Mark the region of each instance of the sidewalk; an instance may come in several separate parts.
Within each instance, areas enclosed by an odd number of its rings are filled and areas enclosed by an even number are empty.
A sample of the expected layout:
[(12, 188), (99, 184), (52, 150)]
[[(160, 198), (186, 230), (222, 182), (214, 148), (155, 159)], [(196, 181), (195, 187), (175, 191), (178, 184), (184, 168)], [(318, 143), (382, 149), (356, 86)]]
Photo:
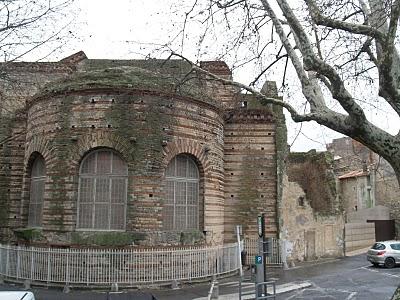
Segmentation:
[[(276, 295), (310, 287), (312, 284), (306, 280), (304, 281), (293, 280), (293, 277), (299, 277), (297, 276), (291, 276), (291, 271), (299, 272), (302, 269), (310, 266), (321, 265), (333, 262), (340, 259), (331, 258), (327, 259), (322, 259), (315, 261), (302, 262), (292, 268), (285, 270), (282, 268), (272, 267), (268, 268), (267, 278), (276, 282)], [(210, 289), (211, 283), (194, 284), (184, 284), (177, 290), (160, 290), (152, 291), (153, 295), (159, 300), (186, 300), (190, 299), (195, 300), (206, 300)], [(228, 278), (218, 279), (219, 300), (227, 300), (238, 299), (239, 285), (239, 276), (234, 276)], [(249, 295), (242, 298), (243, 300), (254, 299), (254, 292), (255, 286), (254, 282), (243, 282), (242, 288)], [(245, 277), (250, 278), (250, 270), (245, 270)], [(272, 289), (267, 291), (272, 294)]]
[[(51, 288), (47, 289), (34, 287), (33, 290), (38, 300), (91, 300), (106, 299), (110, 300), (141, 299), (152, 299), (151, 295), (154, 295), (155, 299), (160, 300), (206, 300), (210, 289), (210, 282), (206, 282), (198, 283), (193, 282), (181, 284), (179, 289), (163, 288), (158, 289), (149, 287), (140, 290), (134, 289), (129, 289), (123, 290), (117, 293), (111, 293), (105, 290), (101, 291), (91, 290), (81, 290), (72, 288), (70, 293), (63, 293), (61, 289)], [(305, 289), (312, 284), (306, 280), (298, 281), (299, 279), (306, 278), (309, 271), (307, 267), (318, 265), (324, 266), (326, 263), (326, 268), (330, 268), (328, 262), (340, 261), (340, 259), (326, 259), (322, 260), (298, 263), (295, 267), (284, 270), (283, 268), (269, 267), (266, 279), (276, 281), (276, 293), (281, 294), (300, 289)], [(223, 278), (218, 278), (219, 300), (229, 300), (238, 299), (238, 291), (239, 275)], [(254, 299), (254, 282), (246, 281), (243, 284), (243, 290), (251, 294), (242, 299)], [(5, 284), (0, 286), (0, 290), (22, 290), (23, 286), (19, 285)], [(246, 270), (245, 274), (248, 279), (250, 276), (250, 270)]]
[[(275, 291), (276, 295), (277, 295), (297, 290), (306, 288), (312, 286), (312, 284), (308, 282), (304, 281), (305, 282), (298, 282), (288, 283), (276, 286), (276, 290)], [(254, 283), (249, 283), (250, 285), (251, 286), (245, 285), (243, 289), (245, 290), (246, 294), (246, 295), (242, 297), (243, 300), (247, 300), (254, 299), (255, 295), (253, 294), (255, 294), (254, 289), (255, 291)], [(238, 299), (239, 294), (238, 293), (225, 294), (221, 295), (221, 293), (218, 298), (220, 300), (227, 300)], [(193, 299), (194, 300), (206, 300), (209, 298), (205, 297), (202, 297)], [(273, 294), (273, 290), (271, 286), (268, 289), (268, 294)]]

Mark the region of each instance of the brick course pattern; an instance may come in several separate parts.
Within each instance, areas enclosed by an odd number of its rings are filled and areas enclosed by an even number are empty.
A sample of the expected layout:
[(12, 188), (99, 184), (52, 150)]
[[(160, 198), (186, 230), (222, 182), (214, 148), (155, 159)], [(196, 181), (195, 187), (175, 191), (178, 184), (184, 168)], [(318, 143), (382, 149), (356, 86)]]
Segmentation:
[[(241, 107), (240, 94), (236, 89), (198, 77), (188, 86), (179, 80), (190, 69), (184, 61), (140, 61), (88, 60), (82, 51), (57, 63), (12, 63), (2, 68), (13, 81), (1, 80), (2, 91), (1, 106), (2, 122), (0, 132), (0, 172), (1, 240), (16, 240), (14, 233), (27, 228), (30, 192), (30, 169), (35, 157), (40, 154), (46, 162), (46, 179), (40, 236), (35, 243), (73, 245), (76, 235), (85, 238), (96, 233), (76, 231), (79, 172), (80, 163), (87, 153), (97, 148), (110, 148), (117, 152), (128, 165), (128, 186), (126, 232), (142, 235), (141, 244), (220, 243), (233, 239), (233, 225), (244, 222), (246, 235), (256, 234), (255, 222), (257, 214), (266, 213), (268, 218), (267, 231), (270, 236), (276, 236), (277, 171), (275, 138), (276, 120), (270, 108)], [(182, 153), (189, 155), (196, 161), (200, 173), (199, 232), (170, 232), (163, 230), (163, 202), (165, 198), (164, 172), (171, 159)], [(231, 72), (224, 62), (204, 62), (202, 66), (225, 78), (231, 78)], [(245, 184), (250, 180), (255, 182), (255, 190)], [(27, 78), (23, 85), (15, 86), (16, 81)]]

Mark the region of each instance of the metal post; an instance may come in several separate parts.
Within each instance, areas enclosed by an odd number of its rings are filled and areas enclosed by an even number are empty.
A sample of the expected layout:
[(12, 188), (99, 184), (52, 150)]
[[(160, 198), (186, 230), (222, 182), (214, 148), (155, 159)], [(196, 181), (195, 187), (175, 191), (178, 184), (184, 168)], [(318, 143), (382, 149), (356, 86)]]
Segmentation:
[(241, 250), (242, 252), (240, 239), (241, 229), (242, 229), (241, 225), (237, 225), (236, 228), (236, 232), (238, 247), (238, 251), (239, 269), (239, 274), (241, 278), (243, 275), (242, 261), (241, 256)]
[(265, 214), (260, 215), (262, 216), (258, 216), (257, 221), (258, 225), (259, 245), (259, 254), (263, 256), (263, 274), (264, 272), (263, 278), (263, 282), (267, 281), (267, 277), (266, 275), (267, 271), (266, 266), (267, 250), (266, 248), (265, 229)]
[(242, 300), (242, 277), (239, 277), (239, 300)]
[(20, 251), (21, 253), (20, 248), (20, 246), (18, 246), (16, 250), (17, 252), (17, 263), (16, 278), (19, 279), (20, 275)]
[(267, 269), (266, 265), (268, 248), (267, 247), (267, 241), (265, 235), (265, 215), (263, 212), (261, 220), (262, 224), (262, 228), (263, 252), (263, 258), (264, 276), (263, 281), (266, 282), (267, 280)]
[(8, 244), (7, 248), (6, 259), (6, 264), (5, 271), (6, 269), (5, 275), (8, 276), (9, 276), (9, 257), (10, 247)]
[(261, 297), (264, 293), (264, 286), (259, 284), (264, 282), (264, 269), (263, 265), (264, 265), (263, 259), (263, 255), (258, 255), (255, 260), (256, 272), (255, 292), (256, 298)]

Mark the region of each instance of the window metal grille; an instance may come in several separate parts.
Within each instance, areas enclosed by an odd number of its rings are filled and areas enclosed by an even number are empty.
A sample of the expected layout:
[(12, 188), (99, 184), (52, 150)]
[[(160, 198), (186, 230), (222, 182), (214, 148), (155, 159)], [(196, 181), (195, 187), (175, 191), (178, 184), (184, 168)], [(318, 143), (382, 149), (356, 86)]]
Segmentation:
[(166, 168), (166, 197), (163, 209), (164, 225), (164, 229), (169, 230), (182, 230), (199, 229), (199, 172), (196, 164), (188, 155), (180, 154), (173, 158)]
[(46, 168), (44, 158), (39, 156), (34, 160), (31, 171), (30, 192), (29, 210), (28, 219), (28, 226), (33, 227), (42, 227), (42, 212), (44, 196), (46, 176)]
[(127, 165), (117, 154), (110, 150), (98, 150), (87, 155), (81, 163), (79, 178), (79, 189), (77, 226), (79, 229), (96, 230), (124, 230), (125, 226), (127, 194), (127, 184), (128, 172)]

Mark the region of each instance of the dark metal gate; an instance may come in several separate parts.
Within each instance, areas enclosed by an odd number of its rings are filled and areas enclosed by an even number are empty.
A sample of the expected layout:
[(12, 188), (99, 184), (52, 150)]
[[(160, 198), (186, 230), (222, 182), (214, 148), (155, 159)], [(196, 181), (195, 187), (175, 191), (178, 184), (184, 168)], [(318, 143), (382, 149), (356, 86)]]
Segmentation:
[(367, 220), (368, 223), (375, 223), (375, 237), (376, 241), (380, 241), (391, 240), (395, 238), (395, 221), (393, 220)]

